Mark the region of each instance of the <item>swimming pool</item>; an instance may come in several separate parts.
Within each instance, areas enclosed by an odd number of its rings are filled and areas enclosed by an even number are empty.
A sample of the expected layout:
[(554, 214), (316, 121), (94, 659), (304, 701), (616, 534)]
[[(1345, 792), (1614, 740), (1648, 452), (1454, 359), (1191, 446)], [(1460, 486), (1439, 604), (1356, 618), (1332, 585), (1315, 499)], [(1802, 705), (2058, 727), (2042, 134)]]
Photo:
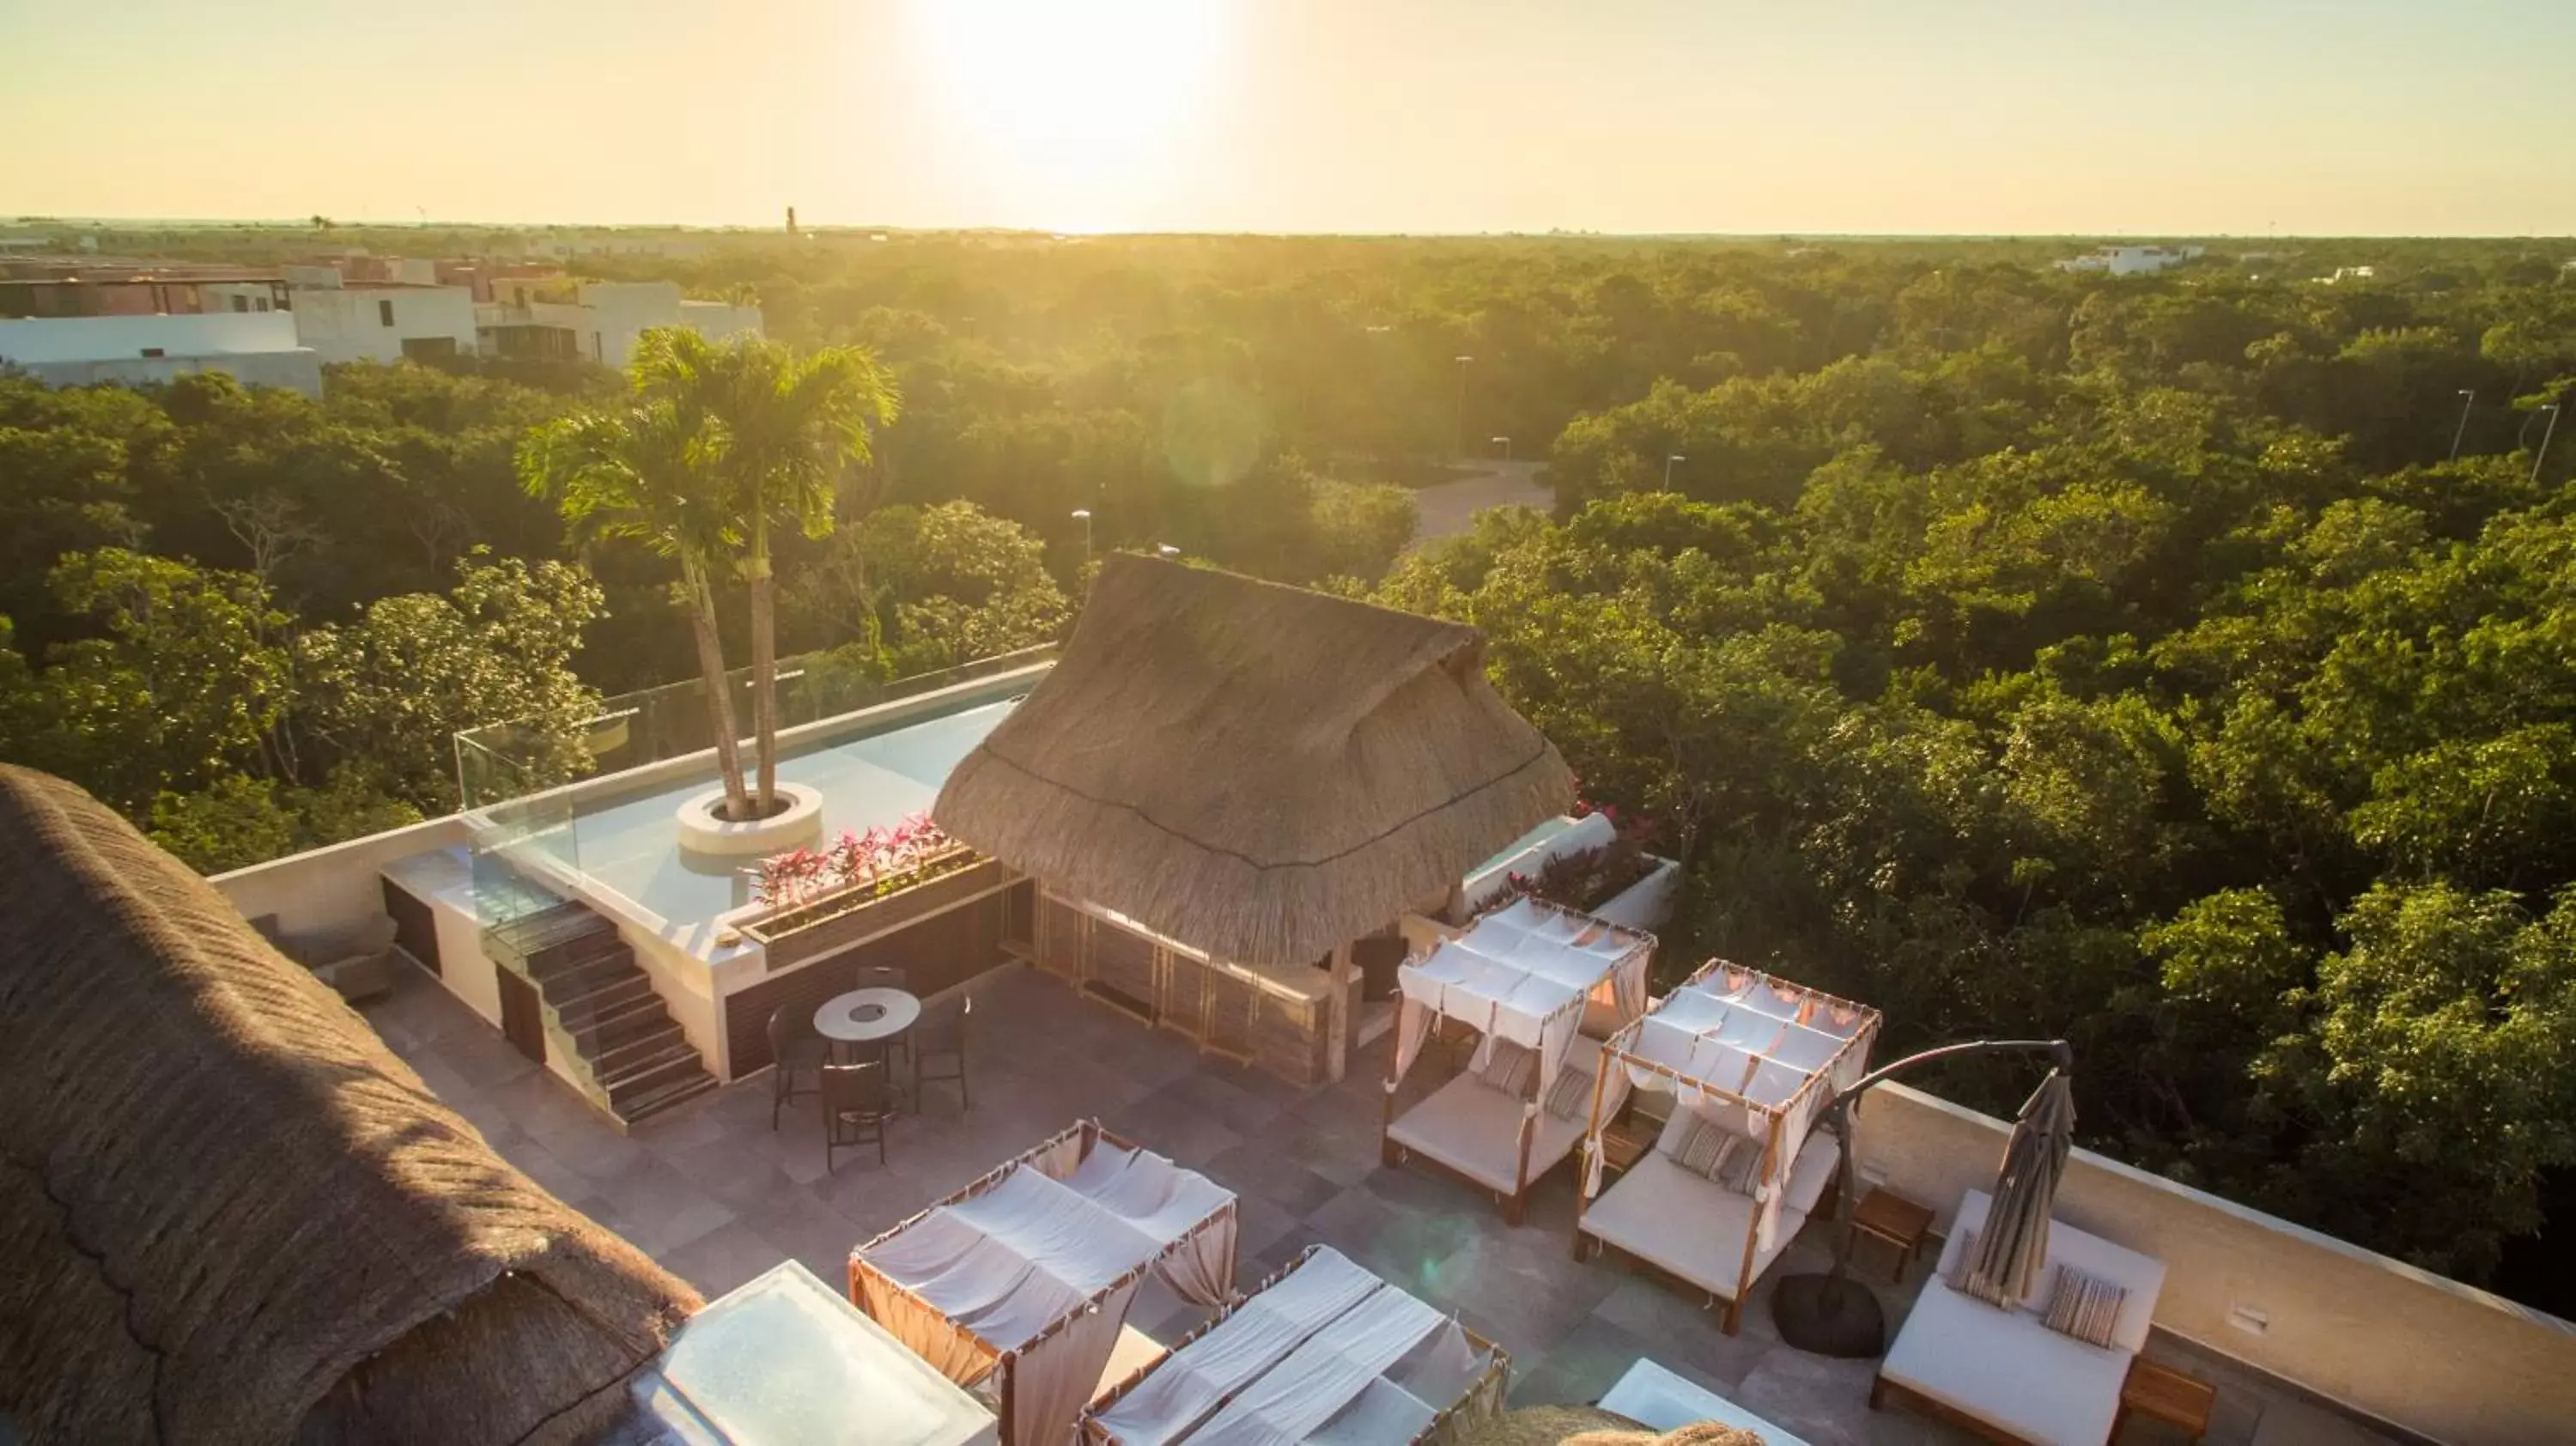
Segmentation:
[[(710, 787), (711, 775), (694, 773), (658, 787), (580, 801), (568, 823), (569, 850), (561, 828), (545, 847), (558, 858), (674, 925), (701, 924), (752, 901), (751, 871), (757, 860), (692, 854), (678, 847), (674, 815), (682, 803)], [(1017, 704), (1016, 696), (979, 702), (913, 723), (803, 744), (779, 759), (778, 778), (816, 789), (823, 797), (823, 839), (895, 823), (908, 814), (929, 809), (950, 772)], [(751, 750), (745, 745), (744, 767), (752, 766)]]

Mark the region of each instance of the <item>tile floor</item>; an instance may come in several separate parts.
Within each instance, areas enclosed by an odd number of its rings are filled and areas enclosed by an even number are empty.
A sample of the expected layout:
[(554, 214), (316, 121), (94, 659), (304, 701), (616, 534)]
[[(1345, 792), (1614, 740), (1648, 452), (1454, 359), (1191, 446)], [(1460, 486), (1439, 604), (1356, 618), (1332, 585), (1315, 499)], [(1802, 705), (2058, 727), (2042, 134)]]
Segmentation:
[[(1733, 1338), (1696, 1297), (1607, 1261), (1574, 1262), (1568, 1248), (1574, 1192), (1562, 1168), (1537, 1191), (1525, 1226), (1507, 1228), (1491, 1198), (1449, 1179), (1378, 1164), (1383, 1042), (1369, 1048), (1343, 1084), (1306, 1092), (1199, 1054), (1176, 1035), (1153, 1031), (1042, 976), (1012, 969), (978, 981), (971, 1112), (943, 1085), (890, 1128), (885, 1166), (870, 1151), (844, 1153), (826, 1170), (818, 1108), (810, 1097), (792, 1103), (773, 1128), (767, 1075), (718, 1090), (623, 1134), (422, 973), (368, 1013), (387, 1042), (516, 1166), (714, 1297), (788, 1257), (839, 1283), (853, 1247), (1078, 1118), (1093, 1117), (1238, 1192), (1240, 1273), (1247, 1284), (1319, 1240), (1459, 1316), (1513, 1353), (1515, 1404), (1593, 1401), (1638, 1357), (1650, 1356), (1819, 1446), (1965, 1439), (1918, 1417), (1866, 1408), (1874, 1362), (1828, 1360), (1781, 1344), (1759, 1288)], [(2276, 1393), (2239, 1367), (2157, 1344), (2222, 1389), (2212, 1442), (2251, 1443)], [(1140, 1298), (1133, 1323), (1160, 1336), (1195, 1324), (1194, 1310), (1165, 1294)], [(1818, 1225), (1770, 1273), (1825, 1268), (1829, 1255)], [(1894, 1329), (1919, 1286), (1890, 1288), (1875, 1277)], [(2123, 1441), (2165, 1440), (2141, 1425)]]

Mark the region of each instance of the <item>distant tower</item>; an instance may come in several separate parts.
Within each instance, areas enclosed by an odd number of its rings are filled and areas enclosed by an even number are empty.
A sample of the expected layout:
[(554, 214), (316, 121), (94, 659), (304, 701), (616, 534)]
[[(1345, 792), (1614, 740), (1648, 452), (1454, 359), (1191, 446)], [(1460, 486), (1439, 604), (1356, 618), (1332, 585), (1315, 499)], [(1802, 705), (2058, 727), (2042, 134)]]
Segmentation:
[(786, 233), (790, 238), (798, 234), (796, 211), (792, 205), (786, 208)]

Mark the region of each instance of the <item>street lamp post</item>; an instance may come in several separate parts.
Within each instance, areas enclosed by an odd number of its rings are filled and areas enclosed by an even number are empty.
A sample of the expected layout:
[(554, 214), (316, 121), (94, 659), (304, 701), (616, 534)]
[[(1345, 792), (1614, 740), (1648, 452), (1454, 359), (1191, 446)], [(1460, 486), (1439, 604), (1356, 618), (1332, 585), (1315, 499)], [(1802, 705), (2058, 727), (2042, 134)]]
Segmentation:
[(2554, 434), (2555, 425), (2560, 413), (2560, 403), (2552, 402), (2543, 405), (2542, 409), (2549, 414), (2550, 420), (2535, 458), (2530, 480), (2536, 484), (2540, 477), (2542, 465)]
[(1666, 491), (1670, 491), (1672, 487), (1672, 472), (1674, 465), (1686, 460), (1682, 454), (1668, 454), (1665, 464), (1662, 487)]
[(1087, 508), (1073, 510), (1070, 517), (1081, 522), (1083, 526), (1083, 570), (1087, 574), (1091, 565), (1093, 554), (1093, 513)]
[(1497, 435), (1488, 440), (1493, 444), (1499, 445), (1502, 449), (1503, 460), (1508, 463), (1511, 459), (1511, 437)]
[(1454, 358), (1458, 368), (1458, 385), (1454, 436), (1455, 440), (1454, 455), (1463, 458), (1465, 454), (1464, 439), (1464, 411), (1467, 387), (1467, 367), (1473, 360), (1472, 356), (1461, 354)]
[(2473, 389), (2460, 389), (2458, 394), (2463, 400), (2463, 407), (2450, 451), (2450, 460), (2456, 461), (2460, 451), (2466, 428), (2474, 403), (2475, 393)]

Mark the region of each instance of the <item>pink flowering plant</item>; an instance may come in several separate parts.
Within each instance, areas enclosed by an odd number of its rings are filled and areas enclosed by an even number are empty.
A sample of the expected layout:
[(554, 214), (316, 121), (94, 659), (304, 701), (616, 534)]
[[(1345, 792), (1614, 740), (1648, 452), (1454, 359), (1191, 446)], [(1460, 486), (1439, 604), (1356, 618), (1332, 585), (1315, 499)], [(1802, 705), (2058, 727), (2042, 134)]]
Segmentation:
[(755, 900), (765, 907), (790, 907), (856, 890), (874, 899), (947, 870), (972, 856), (946, 834), (926, 813), (915, 812), (889, 827), (873, 827), (862, 833), (845, 831), (826, 848), (797, 850), (765, 859), (757, 869)]
[(1583, 912), (1597, 909), (1650, 874), (1659, 862), (1646, 852), (1656, 833), (1652, 821), (1622, 815), (1611, 806), (1578, 801), (1573, 816), (1580, 818), (1596, 812), (1609, 821), (1615, 831), (1612, 842), (1546, 860), (1534, 875), (1512, 870), (1490, 908), (1500, 908), (1526, 896)]

